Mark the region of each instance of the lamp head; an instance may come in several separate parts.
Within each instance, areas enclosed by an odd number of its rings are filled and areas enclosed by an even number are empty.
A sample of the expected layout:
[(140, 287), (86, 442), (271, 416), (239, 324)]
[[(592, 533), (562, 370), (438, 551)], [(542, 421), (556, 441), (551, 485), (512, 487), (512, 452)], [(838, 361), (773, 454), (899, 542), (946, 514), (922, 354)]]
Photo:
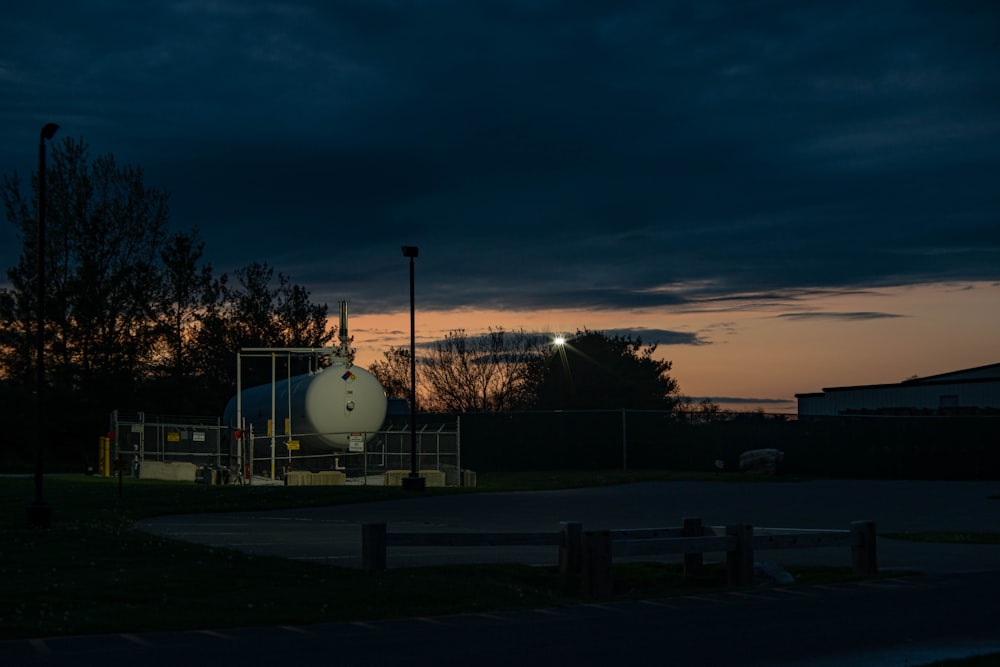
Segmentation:
[(418, 256), (419, 251), (417, 246), (402, 246), (402, 252), (404, 257), (415, 258)]
[(52, 123), (48, 123), (42, 127), (41, 132), (41, 138), (44, 140), (51, 140), (59, 129), (59, 125)]

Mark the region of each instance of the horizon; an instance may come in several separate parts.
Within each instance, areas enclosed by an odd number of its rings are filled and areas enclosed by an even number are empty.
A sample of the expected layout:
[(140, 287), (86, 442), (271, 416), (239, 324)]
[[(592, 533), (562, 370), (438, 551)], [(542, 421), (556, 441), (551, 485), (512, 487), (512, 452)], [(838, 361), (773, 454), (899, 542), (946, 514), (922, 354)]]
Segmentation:
[[(695, 310), (687, 314), (667, 313), (638, 317), (630, 310), (625, 321), (621, 313), (581, 311), (512, 312), (502, 311), (420, 311), (419, 276), (416, 281), (416, 338), (419, 358), (420, 348), (442, 338), (449, 330), (464, 328), (469, 335), (484, 333), (489, 326), (535, 333), (572, 335), (578, 328), (637, 335), (647, 344), (660, 340), (655, 357), (672, 361), (671, 375), (679, 382), (681, 394), (696, 399), (707, 398), (721, 407), (736, 410), (794, 413), (798, 409), (795, 394), (815, 392), (830, 387), (900, 382), (915, 375), (922, 377), (999, 362), (993, 333), (1000, 330), (1000, 311), (991, 307), (1000, 297), (1000, 284), (945, 284), (866, 291), (862, 294), (832, 294), (800, 304), (797, 311), (786, 310), (787, 305), (768, 302), (766, 307), (736, 309), (719, 303), (714, 310)], [(367, 368), (390, 347), (409, 347), (409, 311), (388, 315), (356, 314), (352, 303), (348, 332), (355, 337), (356, 363)], [(979, 314), (969, 329), (953, 331), (954, 313), (971, 311)], [(663, 343), (665, 337), (686, 338), (686, 342)], [(907, 332), (919, 341), (906, 349)], [(853, 336), (860, 328), (868, 339)], [(674, 329), (655, 326), (667, 321)]]

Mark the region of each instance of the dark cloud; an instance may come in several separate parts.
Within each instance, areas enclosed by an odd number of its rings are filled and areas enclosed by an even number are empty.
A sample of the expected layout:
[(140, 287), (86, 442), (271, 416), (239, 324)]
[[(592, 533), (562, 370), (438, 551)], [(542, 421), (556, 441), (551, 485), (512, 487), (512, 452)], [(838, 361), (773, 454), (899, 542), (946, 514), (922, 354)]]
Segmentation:
[[(174, 227), (201, 229), (211, 259), (220, 272), (264, 259), (327, 302), (350, 298), (355, 313), (405, 309), (407, 268), (398, 246), (417, 243), (419, 298), (424, 308), (671, 308), (808, 290), (1000, 278), (1000, 192), (993, 182), (1000, 163), (1000, 52), (995, 48), (1000, 12), (989, 3), (842, 2), (819, 7), (790, 0), (752, 3), (591, 2), (271, 2), (164, 0), (159, 2), (27, 3), (6, 10), (0, 33), (0, 171), (31, 173), (40, 125), (58, 121), (64, 136), (83, 137), (95, 153), (144, 166), (149, 181), (170, 191)], [(13, 265), (18, 247), (9, 226), (0, 233), (2, 265)]]
[(877, 312), (800, 312), (796, 313), (785, 313), (775, 317), (794, 320), (863, 320), (884, 319), (906, 317), (905, 315)]

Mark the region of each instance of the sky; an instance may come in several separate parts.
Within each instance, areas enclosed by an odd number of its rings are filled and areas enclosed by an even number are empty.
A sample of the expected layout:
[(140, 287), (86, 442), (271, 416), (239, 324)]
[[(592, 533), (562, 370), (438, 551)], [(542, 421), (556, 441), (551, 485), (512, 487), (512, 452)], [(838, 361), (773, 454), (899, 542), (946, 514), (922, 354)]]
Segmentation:
[[(670, 361), (683, 394), (729, 406), (794, 412), (794, 395), (834, 386), (889, 382), (1000, 362), (1000, 5), (976, 0), (715, 2), (543, 0), (313, 0), (256, 2), (252, 0), (57, 1), (6, 4), (0, 16), (0, 173), (28, 176), (36, 166), (39, 129), (50, 121), (100, 155), (143, 167), (147, 184), (169, 191), (173, 231), (198, 230), (217, 274), (263, 260), (304, 287), (336, 317), (338, 300), (348, 300), (359, 363), (367, 366), (391, 346), (409, 344), (409, 266), (399, 247), (418, 245), (415, 263), (417, 344), (425, 345), (458, 328), (472, 335), (493, 328), (569, 334), (585, 329), (637, 335)], [(14, 265), (21, 247), (12, 224), (0, 224), (0, 267)]]

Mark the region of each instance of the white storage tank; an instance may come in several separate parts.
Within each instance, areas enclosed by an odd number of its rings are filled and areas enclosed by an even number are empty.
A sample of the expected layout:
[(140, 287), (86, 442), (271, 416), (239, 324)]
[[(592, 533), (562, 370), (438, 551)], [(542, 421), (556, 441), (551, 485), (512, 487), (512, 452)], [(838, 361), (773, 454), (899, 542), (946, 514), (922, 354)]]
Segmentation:
[[(384, 423), (387, 407), (387, 398), (384, 390), (376, 378), (365, 369), (340, 361), (336, 361), (329, 366), (312, 373), (275, 381), (274, 398), (275, 435), (285, 436), (285, 422), (291, 406), (291, 431), (304, 453), (318, 453), (347, 449), (351, 434), (361, 434), (366, 441), (371, 439)], [(262, 437), (267, 435), (267, 421), (272, 418), (272, 384), (266, 384), (242, 390), (242, 415), (247, 424), (252, 424), (258, 450), (270, 447), (270, 441)], [(235, 395), (226, 406), (223, 423), (237, 428), (236, 399)]]

